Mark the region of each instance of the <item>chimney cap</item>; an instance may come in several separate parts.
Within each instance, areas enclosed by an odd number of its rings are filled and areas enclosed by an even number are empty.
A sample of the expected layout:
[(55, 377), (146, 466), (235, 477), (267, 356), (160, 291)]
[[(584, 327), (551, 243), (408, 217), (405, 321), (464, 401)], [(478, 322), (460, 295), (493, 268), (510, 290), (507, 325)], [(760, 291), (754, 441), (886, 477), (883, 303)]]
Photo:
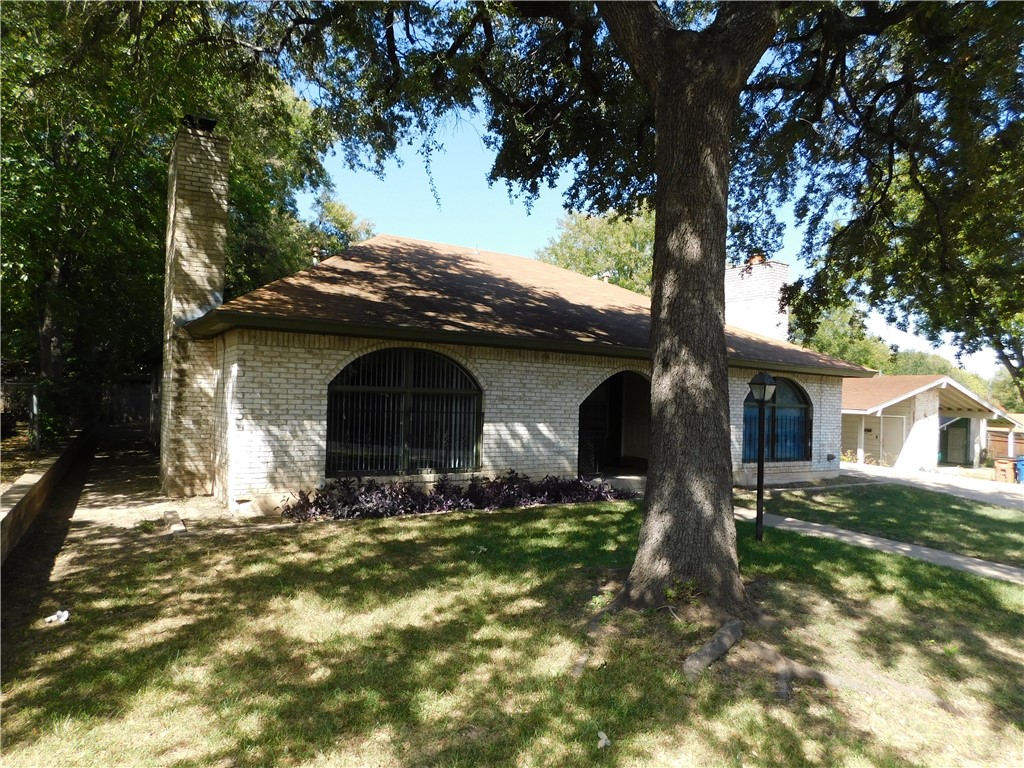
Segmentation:
[(185, 127), (198, 130), (209, 133), (213, 132), (218, 122), (215, 118), (204, 116), (198, 116), (191, 114), (186, 114), (181, 122)]

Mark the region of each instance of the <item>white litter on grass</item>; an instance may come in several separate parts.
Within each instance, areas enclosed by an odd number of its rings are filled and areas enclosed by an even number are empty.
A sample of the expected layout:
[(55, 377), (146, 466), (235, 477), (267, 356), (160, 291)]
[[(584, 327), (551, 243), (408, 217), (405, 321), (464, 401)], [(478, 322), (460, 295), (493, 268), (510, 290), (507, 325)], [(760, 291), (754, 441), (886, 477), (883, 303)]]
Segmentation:
[(607, 748), (611, 746), (611, 741), (604, 731), (599, 731), (598, 734), (599, 741), (598, 746), (599, 749)]
[(67, 621), (70, 615), (67, 610), (59, 610), (51, 616), (46, 617), (45, 622), (46, 624), (55, 623), (63, 623)]

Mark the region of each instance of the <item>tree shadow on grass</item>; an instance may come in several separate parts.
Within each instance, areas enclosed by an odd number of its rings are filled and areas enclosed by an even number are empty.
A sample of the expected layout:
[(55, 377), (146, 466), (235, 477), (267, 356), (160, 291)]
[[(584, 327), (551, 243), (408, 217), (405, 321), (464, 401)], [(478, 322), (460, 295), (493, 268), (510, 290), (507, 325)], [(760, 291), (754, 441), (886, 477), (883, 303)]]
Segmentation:
[(971, 680), (971, 695), (984, 704), (985, 716), (994, 722), (1024, 731), (1024, 600), (1017, 585), (982, 578), (905, 557), (881, 553), (774, 529), (767, 531), (762, 547), (752, 542), (752, 523), (737, 524), (744, 575), (771, 580), (771, 587), (761, 592), (765, 603), (776, 612), (782, 627), (773, 637), (790, 657), (812, 666), (827, 662), (825, 644), (818, 638), (801, 640), (800, 628), (811, 625), (820, 606), (811, 604), (806, 593), (792, 587), (800, 585), (811, 588), (817, 601), (823, 596), (845, 631), (850, 632), (860, 653), (884, 671), (911, 664), (922, 670), (929, 692), (942, 701), (952, 701), (963, 695), (958, 683)]
[[(56, 628), (32, 625), (6, 655), (4, 751), (26, 756), (58, 750), (50, 725), (71, 722), (87, 734), (96, 722), (131, 721), (143, 698), (161, 692), (202, 712), (201, 731), (151, 746), (145, 761), (179, 766), (297, 764), (323, 759), (336, 764), (453, 765), (551, 764), (588, 765), (665, 761), (672, 750), (689, 743), (713, 763), (829, 765), (854, 752), (875, 763), (910, 764), (837, 715), (830, 692), (814, 688), (780, 717), (769, 674), (743, 680), (716, 670), (694, 684), (680, 674), (681, 661), (704, 639), (660, 611), (617, 616), (602, 653), (607, 663), (570, 674), (586, 639), (596, 572), (629, 565), (641, 514), (637, 505), (610, 504), (555, 511), (540, 509), (302, 527), (174, 538), (100, 526), (66, 553), (64, 591), (74, 598), (74, 621)], [(751, 567), (772, 573), (781, 558), (800, 555), (798, 544), (780, 538), (781, 545), (762, 551)], [(843, 570), (872, 573), (878, 565), (843, 548)], [(832, 570), (823, 571), (821, 589), (838, 593)], [(738, 705), (751, 711), (738, 727), (729, 724)], [(612, 749), (597, 749), (598, 730), (613, 737)], [(816, 755), (807, 742), (824, 743)]]
[(68, 470), (60, 484), (28, 530), (8, 556), (0, 574), (0, 599), (3, 609), (0, 625), (0, 644), (3, 648), (1, 673), (5, 680), (11, 671), (8, 665), (14, 655), (11, 650), (14, 644), (24, 637), (27, 627), (38, 618), (43, 601), (48, 598), (54, 602), (53, 609), (59, 608), (60, 592), (47, 589), (51, 574), (71, 527), (71, 521), (83, 489), (91, 461), (90, 454), (78, 458)]
[(935, 548), (1014, 566), (1024, 567), (1024, 515), (1021, 510), (981, 504), (943, 493), (891, 484), (880, 484), (820, 491), (790, 491), (772, 494), (765, 505), (768, 512)]

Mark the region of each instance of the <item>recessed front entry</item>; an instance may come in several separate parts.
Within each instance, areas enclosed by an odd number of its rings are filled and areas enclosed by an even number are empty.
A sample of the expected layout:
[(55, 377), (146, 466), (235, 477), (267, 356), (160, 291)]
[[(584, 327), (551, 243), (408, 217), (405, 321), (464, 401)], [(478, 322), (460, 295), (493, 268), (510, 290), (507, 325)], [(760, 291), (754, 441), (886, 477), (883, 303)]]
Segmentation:
[(611, 376), (595, 389), (579, 407), (579, 428), (578, 471), (580, 475), (615, 474), (646, 472), (647, 466), (650, 424), (650, 383), (646, 378), (633, 372), (625, 371)]

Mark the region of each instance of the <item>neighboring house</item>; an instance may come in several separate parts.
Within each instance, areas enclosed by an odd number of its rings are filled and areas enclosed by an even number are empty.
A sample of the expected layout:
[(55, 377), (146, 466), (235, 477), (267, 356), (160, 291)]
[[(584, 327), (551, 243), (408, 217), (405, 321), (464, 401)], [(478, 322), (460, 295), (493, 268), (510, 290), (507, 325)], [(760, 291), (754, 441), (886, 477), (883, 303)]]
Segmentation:
[(860, 463), (871, 462), (910, 470), (933, 469), (940, 464), (978, 466), (982, 459), (982, 451), (986, 446), (986, 420), (1006, 417), (1001, 411), (949, 377), (942, 375), (882, 376), (874, 378), (844, 380), (842, 406), (842, 452)]
[[(226, 175), (228, 140), (186, 127), (178, 131), (171, 160), (162, 395), (161, 477), (168, 495), (214, 494), (231, 506), (309, 488), (328, 477), (347, 475), (432, 479), (445, 472), (458, 480), (516, 470), (531, 475), (643, 472), (647, 461), (650, 412), (649, 298), (534, 260), (385, 235), (377, 236), (315, 266), (221, 304), (227, 211)], [(777, 395), (767, 410), (767, 477), (773, 481), (837, 474), (839, 465), (842, 377), (872, 375), (872, 371), (755, 333), (727, 327), (733, 465), (737, 482), (750, 483), (755, 475), (757, 410), (749, 401), (748, 380), (761, 369), (778, 379)]]
[(999, 418), (987, 422), (987, 454), (988, 458), (1016, 457), (1024, 454), (1024, 413), (1005, 413)]

